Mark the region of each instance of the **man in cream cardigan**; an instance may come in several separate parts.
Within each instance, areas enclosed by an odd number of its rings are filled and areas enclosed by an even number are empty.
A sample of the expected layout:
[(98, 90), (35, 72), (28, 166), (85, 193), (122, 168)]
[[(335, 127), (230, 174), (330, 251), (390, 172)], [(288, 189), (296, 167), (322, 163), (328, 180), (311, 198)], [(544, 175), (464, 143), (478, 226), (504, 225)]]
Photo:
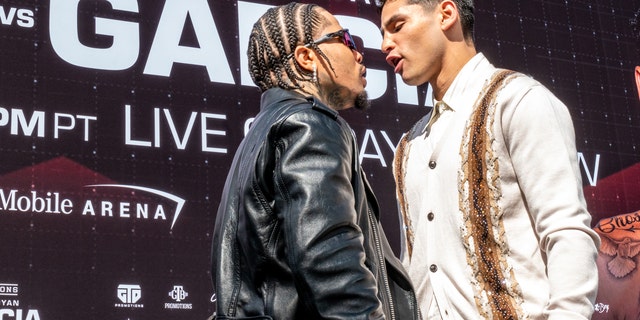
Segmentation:
[(494, 67), (482, 53), (477, 53), (473, 41), (473, 2), (469, 0), (383, 0), (381, 14), (382, 48), (388, 62), (408, 85), (421, 85), (428, 82), (433, 90), (434, 109), (405, 135), (398, 146), (393, 168), (404, 226), (403, 260), (416, 289), (420, 306), (427, 319), (586, 319), (591, 317), (598, 284), (596, 261), (599, 237), (590, 227), (591, 217), (586, 208), (577, 157), (573, 124), (566, 106), (539, 82), (522, 74)]

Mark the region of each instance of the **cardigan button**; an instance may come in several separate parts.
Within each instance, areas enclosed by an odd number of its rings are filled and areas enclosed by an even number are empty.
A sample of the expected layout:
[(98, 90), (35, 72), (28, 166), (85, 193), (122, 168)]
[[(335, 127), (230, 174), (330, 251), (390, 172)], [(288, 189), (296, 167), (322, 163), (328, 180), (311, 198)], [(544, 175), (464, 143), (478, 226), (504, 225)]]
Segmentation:
[(429, 270), (433, 273), (437, 272), (438, 268), (437, 265), (433, 264), (431, 266), (430, 264)]
[(427, 216), (428, 220), (431, 221), (434, 219), (434, 214), (433, 212), (429, 212)]
[(436, 161), (432, 160), (429, 163), (429, 168), (431, 169), (435, 169), (436, 165)]

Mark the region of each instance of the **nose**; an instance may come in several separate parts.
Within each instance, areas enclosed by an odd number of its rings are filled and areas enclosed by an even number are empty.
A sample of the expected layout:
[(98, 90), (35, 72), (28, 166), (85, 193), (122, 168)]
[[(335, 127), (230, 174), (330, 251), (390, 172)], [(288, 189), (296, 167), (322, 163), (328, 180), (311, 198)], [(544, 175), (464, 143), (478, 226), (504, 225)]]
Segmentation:
[(387, 33), (383, 33), (383, 38), (381, 46), (381, 51), (386, 54), (387, 54), (393, 49), (394, 45), (393, 41), (390, 38)]
[(355, 53), (355, 58), (358, 63), (362, 64), (363, 60), (363, 54), (359, 51), (355, 50), (351, 50)]

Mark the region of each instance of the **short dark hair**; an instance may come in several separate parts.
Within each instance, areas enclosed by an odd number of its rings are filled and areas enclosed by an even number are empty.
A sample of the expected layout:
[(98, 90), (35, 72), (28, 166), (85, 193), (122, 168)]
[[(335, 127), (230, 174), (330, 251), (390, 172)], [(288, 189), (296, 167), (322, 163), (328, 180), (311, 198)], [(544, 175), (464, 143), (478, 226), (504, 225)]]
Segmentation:
[[(474, 24), (475, 20), (474, 15), (474, 4), (473, 0), (451, 0), (456, 4), (459, 13), (464, 37), (467, 39), (472, 39), (473, 37)], [(435, 5), (441, 2), (443, 0), (407, 0), (407, 4), (419, 4), (425, 6), (428, 10), (433, 9)], [(381, 10), (387, 2), (398, 1), (396, 0), (375, 0), (376, 4)]]

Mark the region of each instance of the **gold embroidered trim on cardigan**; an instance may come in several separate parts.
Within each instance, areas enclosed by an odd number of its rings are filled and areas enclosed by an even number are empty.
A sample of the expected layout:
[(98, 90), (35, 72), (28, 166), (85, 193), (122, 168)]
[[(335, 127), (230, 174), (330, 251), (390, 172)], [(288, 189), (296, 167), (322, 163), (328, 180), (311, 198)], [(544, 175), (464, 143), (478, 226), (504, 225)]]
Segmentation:
[(460, 152), (462, 163), (459, 182), (460, 209), (463, 215), (464, 224), (461, 231), (466, 248), (468, 262), (473, 272), (472, 282), (477, 307), (484, 319), (521, 319), (525, 317), (521, 307), (523, 301), (522, 294), (511, 267), (506, 259), (509, 253), (502, 218), (503, 213), (498, 203), (501, 196), (498, 161), (492, 145), (495, 141), (493, 129), (496, 105), (496, 95), (514, 77), (508, 77), (515, 72), (508, 70), (503, 70), (496, 73), (484, 88), (477, 101), (464, 133)]
[(407, 156), (405, 155), (408, 138), (415, 128), (415, 127), (402, 137), (397, 149), (394, 159), (394, 176), (396, 183), (396, 196), (399, 204), (401, 217), (402, 217), (403, 221), (404, 234), (406, 238), (405, 241), (409, 258), (411, 257), (413, 249), (414, 237), (413, 229), (410, 217), (408, 215), (408, 209), (404, 191), (404, 175)]

